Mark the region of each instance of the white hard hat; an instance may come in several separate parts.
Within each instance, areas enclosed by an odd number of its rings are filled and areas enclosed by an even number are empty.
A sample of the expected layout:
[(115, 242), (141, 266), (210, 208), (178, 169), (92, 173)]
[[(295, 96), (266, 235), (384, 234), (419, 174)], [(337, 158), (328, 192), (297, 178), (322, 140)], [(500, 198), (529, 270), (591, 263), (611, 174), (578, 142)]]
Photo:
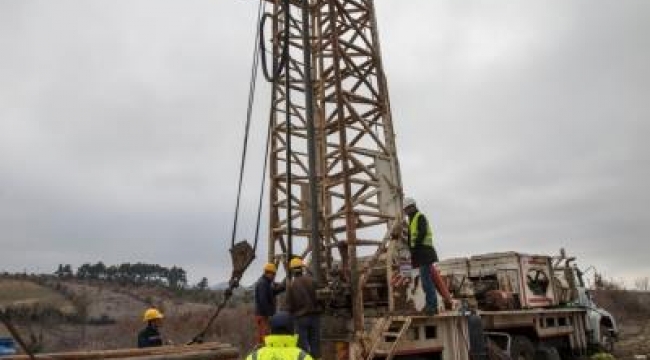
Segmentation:
[(403, 203), (403, 208), (405, 209), (410, 206), (416, 206), (416, 203), (414, 199), (409, 197), (405, 197)]

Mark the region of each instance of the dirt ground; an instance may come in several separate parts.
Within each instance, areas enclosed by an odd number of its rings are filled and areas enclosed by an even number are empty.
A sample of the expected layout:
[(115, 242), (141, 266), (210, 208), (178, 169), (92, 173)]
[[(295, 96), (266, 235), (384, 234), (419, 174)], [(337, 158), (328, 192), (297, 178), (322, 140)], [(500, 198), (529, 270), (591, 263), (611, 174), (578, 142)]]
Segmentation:
[(616, 344), (614, 353), (618, 359), (633, 359), (635, 355), (643, 355), (650, 356), (650, 292), (635, 291), (629, 290), (600, 290), (594, 292), (594, 297), (597, 304), (611, 312), (618, 323), (620, 334), (619, 340)]
[(650, 319), (647, 319), (621, 324), (621, 333), (619, 342), (616, 343), (615, 348), (615, 354), (618, 359), (633, 359), (635, 355), (645, 355), (650, 357)]

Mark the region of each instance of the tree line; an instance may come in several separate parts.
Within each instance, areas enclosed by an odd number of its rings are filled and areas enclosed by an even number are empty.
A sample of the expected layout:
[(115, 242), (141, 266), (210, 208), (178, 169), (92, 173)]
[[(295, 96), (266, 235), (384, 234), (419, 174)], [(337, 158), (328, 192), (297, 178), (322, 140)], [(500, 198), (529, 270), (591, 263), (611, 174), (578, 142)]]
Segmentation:
[(75, 278), (83, 280), (102, 280), (118, 282), (124, 284), (147, 285), (159, 285), (168, 287), (174, 289), (184, 289), (187, 285), (187, 272), (180, 267), (174, 266), (170, 268), (162, 266), (158, 264), (136, 263), (125, 263), (118, 265), (113, 265), (107, 266), (101, 261), (95, 264), (87, 263), (81, 265), (74, 272), (70, 264), (60, 264), (54, 274), (61, 278)]

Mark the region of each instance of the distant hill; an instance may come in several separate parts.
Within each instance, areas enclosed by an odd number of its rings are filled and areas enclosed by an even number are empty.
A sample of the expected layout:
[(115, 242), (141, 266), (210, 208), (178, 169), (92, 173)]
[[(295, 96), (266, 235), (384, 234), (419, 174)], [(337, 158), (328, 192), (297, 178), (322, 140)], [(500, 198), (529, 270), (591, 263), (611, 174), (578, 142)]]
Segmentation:
[(211, 286), (210, 287), (211, 290), (225, 290), (228, 288), (229, 284), (228, 282), (219, 282), (221, 283), (214, 284)]
[[(225, 290), (229, 287), (229, 283), (227, 282), (221, 282), (208, 287), (212, 290), (217, 291), (221, 291)], [(235, 290), (235, 292), (244, 291), (250, 291), (254, 290), (254, 284), (247, 285), (243, 284), (239, 284), (241, 285)]]
[(47, 287), (33, 282), (14, 279), (5, 279), (0, 281), (0, 308), (9, 307), (42, 307), (48, 305), (61, 310), (64, 313), (74, 313), (75, 311), (73, 304), (58, 292)]
[[(143, 326), (142, 315), (145, 309), (152, 305), (164, 312), (164, 337), (176, 343), (186, 343), (200, 331), (214, 311), (221, 290), (170, 289), (163, 286), (122, 284), (105, 280), (83, 280), (45, 275), (10, 275), (0, 276), (0, 308), (11, 309), (16, 316), (11, 317), (22, 335), (37, 352), (50, 352), (128, 348), (134, 346), (135, 336)], [(221, 341), (230, 343), (246, 351), (253, 342), (253, 313), (251, 304), (252, 296), (239, 288), (207, 335), (206, 341)], [(227, 283), (218, 283), (216, 287), (222, 289), (227, 288)], [(7, 336), (6, 332), (0, 330), (0, 335)]]

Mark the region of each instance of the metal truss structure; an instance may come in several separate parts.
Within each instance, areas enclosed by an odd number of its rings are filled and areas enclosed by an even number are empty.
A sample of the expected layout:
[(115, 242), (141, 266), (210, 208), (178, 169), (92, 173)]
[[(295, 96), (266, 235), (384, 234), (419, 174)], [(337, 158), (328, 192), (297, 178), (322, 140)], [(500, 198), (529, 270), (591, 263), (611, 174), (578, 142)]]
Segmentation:
[[(392, 228), (402, 220), (401, 210), (402, 192), (387, 85), (383, 70), (373, 0), (309, 0), (309, 13), (305, 17), (300, 2), (294, 2), (286, 12), (280, 0), (274, 0), (269, 16), (272, 20), (273, 68), (277, 69), (284, 62), (284, 71), (274, 79), (272, 92), (270, 174), (271, 183), (270, 209), (269, 259), (285, 261), (291, 256), (300, 256), (318, 265), (322, 273), (321, 280), (326, 280), (336, 268), (353, 294), (352, 313), (363, 313), (362, 289), (372, 263), (356, 261), (363, 255), (386, 253)], [(317, 211), (311, 212), (309, 157), (310, 118), (306, 88), (312, 84), (313, 126)], [(311, 232), (313, 213), (318, 215), (317, 232)], [(283, 60), (287, 37), (289, 58)], [(288, 22), (288, 38), (285, 31)], [(317, 234), (317, 242), (311, 239)]]

